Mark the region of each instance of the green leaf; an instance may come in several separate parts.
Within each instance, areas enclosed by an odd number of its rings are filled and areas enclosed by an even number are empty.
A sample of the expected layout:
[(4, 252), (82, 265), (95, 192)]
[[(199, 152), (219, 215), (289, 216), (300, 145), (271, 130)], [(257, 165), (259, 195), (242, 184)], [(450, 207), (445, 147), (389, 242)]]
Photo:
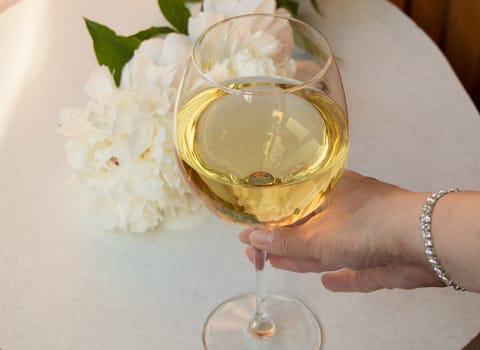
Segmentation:
[(168, 27), (150, 27), (150, 28), (140, 31), (132, 35), (128, 36), (128, 38), (136, 38), (142, 41), (149, 39), (157, 35), (164, 34), (173, 33), (171, 32), (176, 32), (176, 30), (172, 28)]
[(178, 31), (184, 34), (188, 34), (188, 20), (191, 15), (190, 10), (186, 6), (184, 0), (158, 0), (158, 2), (161, 12), (171, 25), (175, 27)]
[(284, 8), (294, 15), (297, 15), (299, 6), (297, 2), (298, 1), (290, 0), (277, 0), (277, 8)]
[(115, 82), (119, 87), (121, 76), (122, 68), (131, 58), (142, 41), (136, 37), (130, 37), (118, 36), (113, 30), (108, 27), (85, 18), (84, 18), (88, 30), (93, 40), (93, 44), (97, 60), (100, 65), (105, 65), (109, 68), (114, 78)]

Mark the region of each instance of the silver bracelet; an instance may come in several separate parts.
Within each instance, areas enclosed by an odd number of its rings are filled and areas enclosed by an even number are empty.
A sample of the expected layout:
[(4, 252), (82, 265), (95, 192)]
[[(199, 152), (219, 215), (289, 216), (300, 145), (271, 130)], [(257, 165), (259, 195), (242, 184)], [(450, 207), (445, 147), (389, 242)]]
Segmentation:
[(424, 205), (422, 208), (422, 213), (420, 217), (420, 227), (425, 249), (424, 251), (427, 256), (428, 260), (437, 276), (445, 285), (453, 287), (456, 290), (465, 291), (465, 289), (457, 285), (446, 272), (442, 264), (435, 251), (431, 229), (432, 216), (435, 205), (440, 198), (450, 193), (462, 191), (455, 187), (454, 189), (444, 190), (431, 194), (426, 200)]

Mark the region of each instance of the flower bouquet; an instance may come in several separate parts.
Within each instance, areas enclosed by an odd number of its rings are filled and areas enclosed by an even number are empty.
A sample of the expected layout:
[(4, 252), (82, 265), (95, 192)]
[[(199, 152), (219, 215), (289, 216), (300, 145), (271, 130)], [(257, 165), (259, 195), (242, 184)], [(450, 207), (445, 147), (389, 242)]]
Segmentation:
[[(88, 31), (92, 38), (96, 56), (100, 65), (91, 72), (86, 81), (85, 91), (89, 101), (82, 107), (67, 107), (61, 112), (59, 132), (67, 137), (66, 150), (69, 163), (73, 169), (73, 181), (88, 198), (91, 211), (97, 217), (104, 228), (124, 230), (134, 232), (145, 232), (161, 224), (170, 228), (184, 227), (197, 222), (193, 219), (209, 215), (200, 202), (183, 182), (176, 160), (173, 139), (174, 104), (185, 63), (190, 54), (193, 42), (207, 27), (228, 17), (249, 13), (276, 13), (284, 15), (297, 14), (298, 2), (289, 0), (207, 0), (187, 4), (180, 0), (158, 0), (159, 8), (171, 26), (151, 27), (129, 36), (118, 36), (112, 29), (85, 18)], [(259, 39), (257, 47), (245, 49), (235, 60), (223, 62), (217, 67), (219, 71), (237, 69), (269, 69), (268, 42)]]

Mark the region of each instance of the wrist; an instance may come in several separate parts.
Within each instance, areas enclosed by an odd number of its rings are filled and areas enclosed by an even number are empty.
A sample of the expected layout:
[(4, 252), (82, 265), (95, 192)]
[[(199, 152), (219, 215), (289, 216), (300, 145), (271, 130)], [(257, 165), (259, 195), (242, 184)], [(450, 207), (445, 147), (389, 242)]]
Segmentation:
[(480, 248), (477, 206), (478, 208), (478, 196), (473, 192), (456, 192), (444, 197), (437, 204), (432, 219), (432, 234), (435, 244), (437, 254), (440, 259), (445, 270), (452, 279), (460, 286), (470, 291), (480, 291), (480, 279), (477, 272), (476, 266), (478, 266)]
[[(475, 237), (480, 237), (478, 226), (478, 215), (476, 211), (478, 200), (472, 192), (454, 192), (438, 200), (431, 214), (431, 240), (433, 241), (435, 254), (441, 262), (442, 267), (448, 276), (459, 286), (471, 291), (480, 291), (480, 280), (471, 267), (479, 260), (476, 252), (480, 252), (480, 241)], [(412, 192), (404, 191), (398, 195), (392, 207), (392, 212), (399, 214), (394, 216), (393, 227), (397, 241), (397, 248), (396, 253), (400, 261), (420, 267), (429, 272), (435, 279), (441, 283), (440, 277), (434, 271), (425, 251), (425, 244), (420, 226), (420, 217), (424, 203), (432, 193)]]
[(394, 252), (394, 256), (402, 263), (412, 264), (426, 269), (430, 269), (429, 263), (425, 256), (424, 243), (420, 233), (420, 229), (419, 218), (423, 204), (430, 193), (414, 192), (405, 190), (396, 193), (391, 202), (390, 209), (390, 216), (392, 219), (392, 232), (395, 238), (394, 241), (395, 248), (392, 248)]
[(434, 270), (436, 275), (445, 285), (450, 286), (457, 290), (465, 290), (464, 288), (459, 286), (450, 276), (448, 272), (447, 273), (441, 260), (437, 254), (437, 249), (433, 238), (432, 231), (433, 221), (432, 223), (434, 209), (438, 201), (447, 195), (460, 192), (460, 189), (450, 189), (448, 190), (443, 190), (433, 193), (425, 200), (425, 204), (422, 208), (422, 214), (420, 217), (420, 223), (422, 239), (423, 239), (426, 257), (430, 264), (430, 267)]

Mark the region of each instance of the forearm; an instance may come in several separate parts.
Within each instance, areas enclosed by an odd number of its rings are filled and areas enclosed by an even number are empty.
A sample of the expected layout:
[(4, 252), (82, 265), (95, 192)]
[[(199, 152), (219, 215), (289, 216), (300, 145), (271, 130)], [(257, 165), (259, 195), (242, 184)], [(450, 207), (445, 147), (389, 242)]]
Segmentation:
[[(468, 290), (480, 292), (480, 192), (459, 192), (449, 194), (439, 199), (434, 208), (432, 219), (431, 231), (436, 253), (449, 276), (460, 286)], [(430, 268), (425, 253), (419, 226), (419, 218), (423, 204), (430, 193), (408, 192), (402, 195), (403, 199), (399, 201), (397, 205), (404, 205), (404, 211), (396, 210), (401, 213), (396, 221), (397, 228), (401, 233), (403, 247), (409, 252), (409, 258), (417, 264)]]
[(446, 270), (455, 282), (468, 290), (480, 292), (480, 197), (480, 193), (476, 192), (462, 192), (450, 194), (441, 199), (437, 204), (433, 215), (432, 232), (438, 256), (441, 260)]

